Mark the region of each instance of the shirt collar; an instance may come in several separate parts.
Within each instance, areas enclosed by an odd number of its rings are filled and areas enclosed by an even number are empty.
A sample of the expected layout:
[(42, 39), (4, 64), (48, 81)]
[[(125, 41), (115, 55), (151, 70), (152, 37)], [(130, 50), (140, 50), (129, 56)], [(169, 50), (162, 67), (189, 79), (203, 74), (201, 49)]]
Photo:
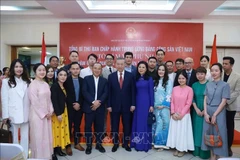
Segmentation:
[[(125, 70), (123, 70), (122, 75), (123, 76), (124, 76)], [(117, 73), (118, 71), (118, 76), (120, 76), (120, 72), (118, 70)]]
[(93, 74), (94, 79), (97, 80), (99, 79), (99, 77), (95, 77)]
[(190, 73), (191, 74), (192, 73), (192, 69), (189, 71), (186, 70), (186, 73)]

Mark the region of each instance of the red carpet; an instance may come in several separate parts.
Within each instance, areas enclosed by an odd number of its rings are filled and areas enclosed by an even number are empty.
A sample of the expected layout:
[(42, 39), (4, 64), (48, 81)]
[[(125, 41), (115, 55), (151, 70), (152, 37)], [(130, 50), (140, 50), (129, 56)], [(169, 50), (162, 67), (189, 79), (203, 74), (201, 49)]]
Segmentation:
[(235, 130), (234, 131), (234, 139), (233, 144), (238, 145), (240, 145), (240, 132)]

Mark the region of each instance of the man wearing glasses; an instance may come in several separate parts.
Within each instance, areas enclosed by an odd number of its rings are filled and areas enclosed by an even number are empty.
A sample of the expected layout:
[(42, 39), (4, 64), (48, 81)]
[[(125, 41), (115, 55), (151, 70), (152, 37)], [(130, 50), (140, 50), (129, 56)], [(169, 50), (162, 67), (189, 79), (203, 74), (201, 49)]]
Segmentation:
[(113, 67), (114, 57), (112, 54), (107, 54), (105, 57), (106, 66), (103, 68), (102, 75), (104, 78), (108, 79), (108, 76), (112, 73), (116, 71), (116, 68)]
[[(192, 84), (198, 81), (196, 77), (196, 72), (193, 68), (194, 63), (192, 58), (188, 57), (184, 60), (185, 69), (181, 70), (184, 72), (186, 72), (188, 77), (187, 84), (190, 87), (192, 87)], [(179, 85), (178, 81), (178, 77), (181, 72), (180, 72), (178, 73), (177, 74), (174, 82), (174, 86), (178, 86)]]

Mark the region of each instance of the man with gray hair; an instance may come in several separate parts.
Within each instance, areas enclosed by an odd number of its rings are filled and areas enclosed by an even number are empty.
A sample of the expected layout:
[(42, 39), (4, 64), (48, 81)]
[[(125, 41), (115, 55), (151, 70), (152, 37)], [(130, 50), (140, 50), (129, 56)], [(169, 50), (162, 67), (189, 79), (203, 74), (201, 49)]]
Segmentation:
[[(186, 57), (184, 61), (185, 69), (181, 71), (183, 72), (187, 72), (186, 73), (188, 77), (187, 81), (187, 85), (190, 87), (192, 87), (192, 84), (198, 81), (196, 76), (196, 72), (193, 68), (194, 63), (192, 58), (190, 57), (187, 57), (187, 59)], [(180, 72), (178, 73), (177, 74), (175, 78), (174, 85), (174, 86), (178, 86), (179, 85), (178, 78), (181, 72)]]

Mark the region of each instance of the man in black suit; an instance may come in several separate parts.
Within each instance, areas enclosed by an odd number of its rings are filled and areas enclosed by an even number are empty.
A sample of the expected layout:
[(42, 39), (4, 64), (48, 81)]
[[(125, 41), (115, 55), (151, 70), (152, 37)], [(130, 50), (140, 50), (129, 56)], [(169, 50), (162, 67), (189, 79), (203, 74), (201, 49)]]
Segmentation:
[[(187, 85), (190, 87), (192, 87), (192, 84), (198, 81), (198, 80), (196, 76), (196, 72), (193, 68), (194, 63), (192, 58), (188, 57), (184, 60), (185, 69), (182, 70), (182, 72), (186, 72), (188, 77)], [(178, 86), (179, 85), (178, 78), (181, 72), (178, 72), (175, 78), (174, 85), (174, 86)]]
[[(80, 126), (83, 114), (82, 108), (83, 100), (82, 90), (83, 86), (83, 79), (79, 77), (80, 71), (80, 65), (77, 63), (79, 62), (73, 62), (69, 65), (70, 69), (70, 72), (73, 73), (69, 76), (64, 84), (67, 94), (67, 104), (68, 110), (69, 126), (70, 138), (72, 134), (71, 132), (72, 130), (72, 124), (74, 125), (74, 129), (73, 133), (74, 137), (74, 148), (80, 150), (80, 151), (84, 151), (85, 149), (80, 145), (79, 140), (80, 130)], [(72, 155), (71, 145), (70, 145), (66, 147), (66, 151), (68, 155)]]
[(83, 95), (84, 97), (83, 110), (85, 114), (85, 133), (87, 149), (86, 147), (86, 154), (91, 154), (92, 146), (92, 124), (94, 124), (94, 130), (96, 138), (96, 149), (103, 153), (105, 152), (105, 150), (102, 145), (101, 145), (104, 132), (103, 127), (104, 129), (105, 103), (107, 99), (108, 93), (108, 88), (107, 79), (104, 78), (100, 76), (102, 72), (102, 66), (100, 63), (96, 62), (93, 66), (92, 71), (93, 71), (93, 75), (86, 76), (84, 79), (83, 86)]
[(108, 87), (109, 91), (108, 104), (108, 110), (111, 114), (111, 128), (113, 136), (113, 141), (114, 145), (112, 149), (112, 152), (116, 152), (119, 146), (119, 138), (118, 136), (119, 132), (119, 128), (120, 116), (122, 116), (123, 129), (124, 133), (123, 138), (123, 143), (122, 147), (127, 151), (131, 151), (131, 149), (128, 145), (130, 139), (131, 129), (131, 114), (135, 109), (135, 84), (134, 75), (124, 70), (124, 59), (122, 58), (118, 58), (116, 62), (116, 64), (117, 72), (112, 73), (108, 78)]
[(53, 68), (54, 72), (54, 77), (53, 79), (54, 83), (57, 77), (57, 73), (58, 69), (57, 68), (59, 64), (59, 58), (56, 56), (51, 56), (49, 59), (49, 65)]
[[(68, 73), (70, 73), (70, 69), (71, 63), (75, 62), (79, 63), (79, 54), (76, 50), (72, 50), (71, 52), (70, 50), (69, 56), (70, 64), (64, 66), (63, 68), (66, 70), (67, 70)], [(81, 70), (82, 68), (83, 70), (83, 67), (79, 65)]]

